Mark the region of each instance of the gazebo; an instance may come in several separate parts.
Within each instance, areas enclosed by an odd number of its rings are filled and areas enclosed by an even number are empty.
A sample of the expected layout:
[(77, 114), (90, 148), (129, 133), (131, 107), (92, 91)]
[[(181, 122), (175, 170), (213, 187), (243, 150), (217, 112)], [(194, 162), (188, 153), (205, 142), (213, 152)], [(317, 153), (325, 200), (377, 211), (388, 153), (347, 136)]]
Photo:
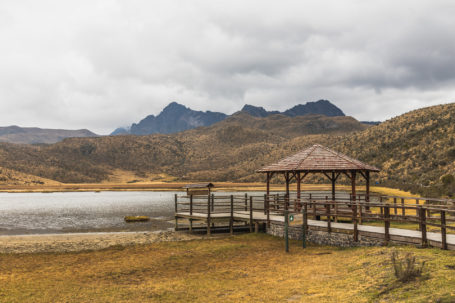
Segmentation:
[(370, 194), (370, 172), (379, 172), (380, 170), (373, 166), (369, 165), (323, 146), (316, 144), (293, 155), (283, 159), (276, 163), (260, 168), (257, 172), (266, 174), (267, 189), (266, 190), (268, 197), (270, 193), (270, 181), (273, 176), (277, 174), (283, 174), (286, 182), (286, 196), (289, 197), (289, 186), (291, 181), (295, 178), (297, 185), (297, 199), (301, 198), (301, 184), (304, 178), (309, 174), (321, 173), (331, 181), (332, 187), (332, 200), (335, 200), (335, 185), (337, 180), (341, 174), (345, 175), (351, 180), (352, 196), (355, 201), (356, 194), (356, 179), (358, 174), (362, 176), (366, 182), (366, 192), (365, 199), (368, 203)]

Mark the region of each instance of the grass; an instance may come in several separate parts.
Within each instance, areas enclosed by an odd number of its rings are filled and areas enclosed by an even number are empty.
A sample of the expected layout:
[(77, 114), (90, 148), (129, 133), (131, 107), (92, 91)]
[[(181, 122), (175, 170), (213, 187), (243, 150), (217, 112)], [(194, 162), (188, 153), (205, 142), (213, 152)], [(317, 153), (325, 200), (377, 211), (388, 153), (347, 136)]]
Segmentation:
[(262, 234), (243, 235), (185, 242), (164, 242), (141, 246), (117, 247), (99, 251), (53, 254), (0, 255), (0, 302), (198, 302), (369, 302), (373, 301), (436, 302), (440, 298), (448, 302), (455, 300), (455, 252), (432, 249), (418, 249), (411, 247), (398, 247), (399, 252), (414, 254), (419, 262), (426, 261), (426, 276), (407, 283), (398, 282), (394, 276), (390, 258), (393, 248), (383, 247), (341, 249), (332, 247), (309, 246), (305, 251), (295, 242), (291, 242), (291, 253), (285, 254), (283, 240)]

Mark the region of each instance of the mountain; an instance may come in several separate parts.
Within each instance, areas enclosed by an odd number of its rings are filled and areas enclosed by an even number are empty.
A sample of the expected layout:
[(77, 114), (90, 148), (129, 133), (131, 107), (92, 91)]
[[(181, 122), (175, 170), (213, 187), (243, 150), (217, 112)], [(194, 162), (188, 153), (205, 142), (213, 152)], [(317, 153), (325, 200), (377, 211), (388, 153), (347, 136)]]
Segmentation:
[(283, 114), (293, 117), (296, 116), (300, 116), (310, 114), (320, 114), (333, 117), (334, 116), (345, 116), (345, 114), (337, 107), (327, 100), (321, 100), (314, 102), (310, 102), (303, 104), (297, 105), (290, 109), (286, 110)]
[(132, 172), (143, 177), (153, 174), (166, 174), (180, 179), (239, 180), (258, 180), (262, 177), (254, 173), (256, 167), (278, 155), (281, 148), (288, 145), (288, 141), (298, 138), (312, 136), (316, 138), (320, 136), (338, 136), (357, 131), (365, 130), (367, 126), (350, 117), (330, 117), (319, 115), (312, 115), (296, 117), (289, 117), (282, 115), (274, 115), (264, 118), (253, 117), (245, 113), (240, 112), (208, 127), (202, 127), (173, 134), (158, 134), (143, 136), (110, 136), (95, 138), (71, 138), (55, 144), (46, 146), (0, 144), (0, 166), (28, 174), (67, 183), (103, 182), (110, 179), (117, 170)]
[[(263, 181), (263, 175), (255, 173), (257, 169), (316, 143), (321, 144), (381, 168), (380, 174), (372, 174), (373, 182), (383, 186), (391, 186), (430, 196), (454, 196), (455, 189), (455, 103), (416, 110), (373, 126), (368, 126), (350, 117), (343, 116), (331, 117), (320, 115), (309, 115), (293, 117), (277, 114), (261, 118), (240, 112), (208, 127), (201, 127), (173, 134), (157, 134), (145, 136), (110, 136), (94, 138), (69, 138), (55, 144), (41, 146), (0, 143), (0, 167), (25, 174), (67, 183), (88, 182), (99, 182), (109, 180), (118, 170), (129, 172), (147, 179), (151, 174), (166, 174), (179, 180), (196, 181)], [(323, 178), (316, 177), (305, 182), (324, 182)], [(283, 182), (277, 178), (274, 182)], [(342, 178), (339, 182), (348, 182)]]
[(241, 111), (249, 114), (256, 117), (266, 117), (270, 115), (278, 114), (282, 114), (291, 117), (302, 116), (312, 114), (316, 114), (334, 117), (335, 116), (345, 116), (341, 109), (340, 109), (329, 101), (327, 100), (321, 100), (314, 102), (308, 102), (305, 104), (300, 104), (293, 107), (283, 112), (275, 111), (267, 111), (262, 107), (258, 107), (248, 104), (243, 107)]
[(112, 135), (123, 134), (128, 134), (143, 135), (159, 133), (164, 134), (174, 133), (202, 126), (208, 126), (225, 119), (228, 115), (221, 113), (208, 111), (204, 112), (200, 111), (195, 111), (175, 102), (173, 102), (163, 109), (163, 110), (158, 116), (150, 115), (145, 118), (136, 124), (133, 124), (129, 130), (122, 128), (118, 129), (112, 133)]
[[(129, 128), (119, 127), (110, 135), (124, 135), (128, 134), (141, 135), (156, 134), (154, 133), (166, 134), (175, 133), (203, 126), (209, 126), (225, 119), (230, 116), (222, 113), (207, 111), (205, 112), (193, 110), (175, 102), (172, 102), (157, 116), (152, 115), (148, 116), (136, 124), (132, 124)], [(345, 116), (341, 110), (327, 100), (320, 100), (315, 102), (311, 102), (294, 106), (294, 107), (283, 112), (275, 111), (267, 111), (262, 107), (258, 107), (246, 104), (241, 111), (255, 117), (266, 117), (277, 114), (282, 114), (286, 116), (293, 117), (314, 114), (329, 116)]]
[(86, 129), (76, 130), (49, 129), (33, 128), (27, 128), (16, 126), (9, 126), (7, 127), (0, 127), (0, 142), (5, 142), (23, 144), (36, 144), (43, 143), (50, 144), (58, 142), (66, 138), (73, 137), (94, 137), (98, 135)]

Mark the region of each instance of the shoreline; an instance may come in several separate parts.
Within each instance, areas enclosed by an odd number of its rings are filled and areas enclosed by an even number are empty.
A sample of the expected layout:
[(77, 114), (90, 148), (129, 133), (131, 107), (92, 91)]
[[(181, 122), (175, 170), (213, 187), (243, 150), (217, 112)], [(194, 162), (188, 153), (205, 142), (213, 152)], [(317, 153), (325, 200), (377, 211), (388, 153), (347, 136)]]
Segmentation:
[(142, 245), (160, 242), (177, 241), (186, 241), (203, 238), (205, 236), (173, 231), (135, 231), (131, 232), (96, 232), (78, 233), (56, 234), (40, 234), (18, 235), (6, 235), (0, 236), (0, 254), (46, 253), (62, 253), (100, 250), (116, 246), (124, 247), (134, 245)]
[[(0, 193), (43, 193), (66, 192), (110, 192), (120, 191), (124, 192), (133, 191), (175, 191), (184, 192), (183, 188), (186, 184), (198, 182), (189, 182), (185, 183), (181, 182), (175, 183), (150, 183), (128, 184), (70, 184), (48, 185), (35, 185), (31, 186), (23, 185), (0, 185)], [(236, 192), (265, 191), (267, 186), (263, 183), (241, 183), (219, 182), (215, 182), (213, 193), (227, 191)], [(330, 184), (302, 184), (302, 190), (330, 190), (331, 186)], [(273, 191), (285, 191), (285, 187), (284, 184), (272, 184), (270, 189)], [(345, 190), (351, 188), (347, 185), (338, 185), (337, 189)], [(291, 190), (295, 190), (296, 185), (291, 183)], [(360, 191), (365, 186), (359, 186)]]

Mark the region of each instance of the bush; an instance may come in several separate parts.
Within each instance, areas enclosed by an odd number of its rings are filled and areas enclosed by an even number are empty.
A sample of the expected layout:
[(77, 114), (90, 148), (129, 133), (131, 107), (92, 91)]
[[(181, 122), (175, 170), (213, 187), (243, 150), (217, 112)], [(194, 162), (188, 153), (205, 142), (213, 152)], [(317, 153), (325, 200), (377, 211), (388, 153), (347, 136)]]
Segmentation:
[(391, 256), (391, 259), (393, 266), (395, 276), (399, 281), (403, 282), (407, 282), (413, 280), (418, 277), (422, 276), (423, 268), (424, 270), (425, 260), (420, 264), (416, 262), (416, 258), (411, 253), (407, 253), (404, 257), (400, 258), (398, 252), (394, 251)]

